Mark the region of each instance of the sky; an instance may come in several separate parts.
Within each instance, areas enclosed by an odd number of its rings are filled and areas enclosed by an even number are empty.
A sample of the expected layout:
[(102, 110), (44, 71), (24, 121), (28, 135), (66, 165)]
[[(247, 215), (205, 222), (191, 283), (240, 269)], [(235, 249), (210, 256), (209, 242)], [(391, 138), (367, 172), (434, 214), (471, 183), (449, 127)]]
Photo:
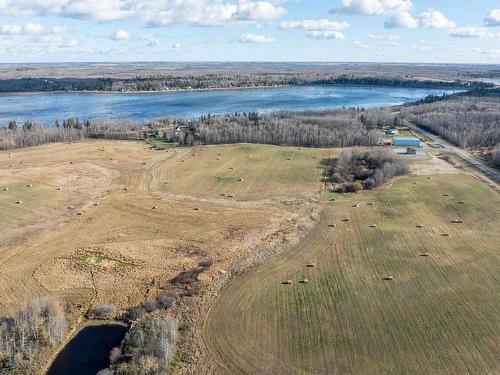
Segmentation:
[(0, 0), (0, 62), (143, 61), (289, 61), (461, 63), (500, 64), (500, 0), (160, 0)]

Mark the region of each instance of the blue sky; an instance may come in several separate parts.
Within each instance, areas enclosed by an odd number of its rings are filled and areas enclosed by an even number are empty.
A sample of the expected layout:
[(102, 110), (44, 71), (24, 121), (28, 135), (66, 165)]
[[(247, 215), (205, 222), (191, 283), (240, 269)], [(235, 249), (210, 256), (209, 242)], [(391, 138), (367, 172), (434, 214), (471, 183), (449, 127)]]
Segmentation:
[(236, 0), (0, 0), (0, 62), (91, 61), (359, 61), (390, 62), (485, 63), (500, 63), (500, 0)]

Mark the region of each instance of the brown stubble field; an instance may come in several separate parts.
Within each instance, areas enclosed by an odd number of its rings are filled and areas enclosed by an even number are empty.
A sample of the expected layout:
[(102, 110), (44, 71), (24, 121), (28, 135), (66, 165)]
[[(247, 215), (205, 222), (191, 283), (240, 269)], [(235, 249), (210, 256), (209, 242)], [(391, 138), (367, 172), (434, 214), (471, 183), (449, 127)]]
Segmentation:
[[(307, 198), (321, 189), (323, 169), (319, 162), (325, 151), (317, 150), (315, 158), (307, 149), (300, 167), (293, 167), (282, 149), (265, 146), (250, 146), (255, 155), (268, 155), (272, 162), (262, 162), (247, 171), (244, 182), (232, 177), (221, 186), (218, 178), (227, 163), (237, 165), (249, 162), (240, 148), (245, 145), (154, 151), (139, 142), (96, 141), (67, 144), (57, 144), (0, 153), (0, 225), (3, 229), (0, 234), (0, 313), (6, 313), (30, 298), (50, 295), (67, 299), (85, 310), (102, 303), (112, 303), (124, 308), (143, 303), (168, 287), (169, 280), (180, 272), (194, 267), (201, 261), (212, 259), (215, 265), (200, 277), (205, 286), (223, 275), (262, 244), (263, 240), (282, 236), (300, 223), (302, 209), (309, 204)], [(303, 179), (305, 186), (291, 194), (292, 200), (283, 204), (281, 200), (291, 179)], [(261, 185), (267, 180), (269, 188), (250, 189), (243, 186), (256, 182)], [(284, 181), (276, 171), (285, 168), (291, 169)], [(296, 155), (297, 150), (290, 150), (290, 154)], [(220, 195), (227, 190), (227, 196)]]

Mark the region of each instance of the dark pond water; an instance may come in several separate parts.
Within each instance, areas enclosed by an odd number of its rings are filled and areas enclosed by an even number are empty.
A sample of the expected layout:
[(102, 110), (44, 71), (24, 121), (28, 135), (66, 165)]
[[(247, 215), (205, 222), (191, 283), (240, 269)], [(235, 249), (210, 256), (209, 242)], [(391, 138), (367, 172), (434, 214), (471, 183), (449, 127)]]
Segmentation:
[(119, 346), (127, 330), (125, 326), (113, 324), (112, 325), (89, 326), (82, 329), (65, 347), (56, 358), (46, 375), (94, 375), (100, 370), (109, 366), (109, 354), (112, 348)]
[(283, 110), (297, 111), (302, 110), (319, 110), (345, 106), (350, 107), (356, 106), (373, 107), (401, 104), (405, 102), (418, 100), (430, 94), (440, 94), (451, 91), (440, 90), (408, 88), (336, 85), (319, 85), (315, 86), (299, 86), (256, 89), (183, 92), (129, 93), (38, 93), (22, 95), (0, 95), (0, 126), (5, 125), (11, 120), (22, 122), (30, 119), (50, 126), (56, 119), (61, 120), (75, 116), (81, 119), (107, 118), (142, 121), (167, 117), (180, 117), (191, 118), (209, 114), (221, 114), (256, 111), (262, 113)]

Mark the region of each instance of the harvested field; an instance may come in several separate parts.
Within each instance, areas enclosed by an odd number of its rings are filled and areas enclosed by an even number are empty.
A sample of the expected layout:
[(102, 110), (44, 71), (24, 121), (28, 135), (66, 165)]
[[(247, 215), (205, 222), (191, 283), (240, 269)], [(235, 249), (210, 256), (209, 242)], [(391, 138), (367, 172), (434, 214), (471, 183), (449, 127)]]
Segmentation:
[[(279, 202), (263, 204), (230, 200), (222, 201), (214, 177), (219, 171), (207, 165), (220, 152), (224, 163), (230, 159), (235, 166), (245, 158), (245, 146), (209, 147), (194, 154), (191, 149), (176, 149), (168, 151), (153, 151), (140, 142), (91, 141), (71, 144), (56, 144), (17, 150), (12, 153), (0, 151), (0, 226), (0, 314), (33, 297), (52, 295), (65, 298), (88, 309), (90, 304), (111, 303), (124, 308), (143, 302), (165, 287), (174, 276), (208, 258), (213, 259), (214, 265), (200, 277), (206, 285), (262, 244), (262, 240), (298, 217), (298, 208), (284, 207)], [(293, 167), (283, 180), (277, 174), (282, 161), (264, 160), (268, 156), (276, 159), (284, 150), (272, 147), (249, 146), (261, 163), (239, 166), (238, 175), (245, 175), (245, 182), (232, 181), (235, 187), (228, 186), (228, 196), (251, 196), (253, 190), (265, 197), (283, 196), (296, 191), (288, 179), (304, 178), (306, 184), (299, 189), (302, 193), (312, 195), (321, 188), (321, 169), (310, 156), (296, 171)], [(190, 172), (184, 175), (177, 167), (183, 158)], [(266, 190), (266, 179), (277, 181)], [(311, 150), (320, 155), (326, 151)], [(170, 179), (171, 185), (163, 184)]]
[[(338, 150), (328, 150), (245, 144), (236, 145), (210, 146), (196, 149), (196, 156), (186, 155), (185, 162), (161, 167), (157, 170), (162, 180), (168, 180), (170, 184), (164, 184), (158, 188), (171, 194), (188, 195), (206, 198), (220, 198), (221, 194), (228, 193), (234, 194), (238, 200), (263, 199), (284, 196), (309, 196), (320, 191), (323, 185), (323, 176), (325, 168), (320, 161), (337, 154)], [(286, 160), (293, 157), (293, 164)]]
[[(500, 238), (497, 231), (500, 226), (500, 196), (486, 185), (465, 174), (437, 174), (430, 180), (423, 176), (406, 177), (396, 181), (389, 189), (363, 193), (355, 198), (376, 203), (373, 207), (362, 203), (356, 210), (350, 208), (353, 203), (348, 197), (338, 198), (335, 205), (324, 205), (321, 221), (300, 244), (284, 256), (236, 279), (222, 291), (205, 320), (203, 335), (209, 358), (216, 362), (212, 367), (208, 359), (200, 372), (242, 374), (492, 374), (500, 369), (500, 289), (498, 283), (500, 268)], [(328, 224), (342, 220), (348, 211), (351, 219), (332, 231)], [(459, 206), (454, 199), (442, 199), (443, 191), (469, 203)], [(283, 286), (283, 280), (302, 280), (308, 278), (308, 284), (295, 283)], [(449, 217), (462, 217), (466, 225), (452, 224)], [(372, 223), (379, 223), (377, 231), (369, 228)], [(313, 259), (316, 267), (306, 267)], [(415, 228), (418, 223), (426, 224), (421, 229)], [(441, 233), (449, 233), (450, 237), (442, 237)]]

